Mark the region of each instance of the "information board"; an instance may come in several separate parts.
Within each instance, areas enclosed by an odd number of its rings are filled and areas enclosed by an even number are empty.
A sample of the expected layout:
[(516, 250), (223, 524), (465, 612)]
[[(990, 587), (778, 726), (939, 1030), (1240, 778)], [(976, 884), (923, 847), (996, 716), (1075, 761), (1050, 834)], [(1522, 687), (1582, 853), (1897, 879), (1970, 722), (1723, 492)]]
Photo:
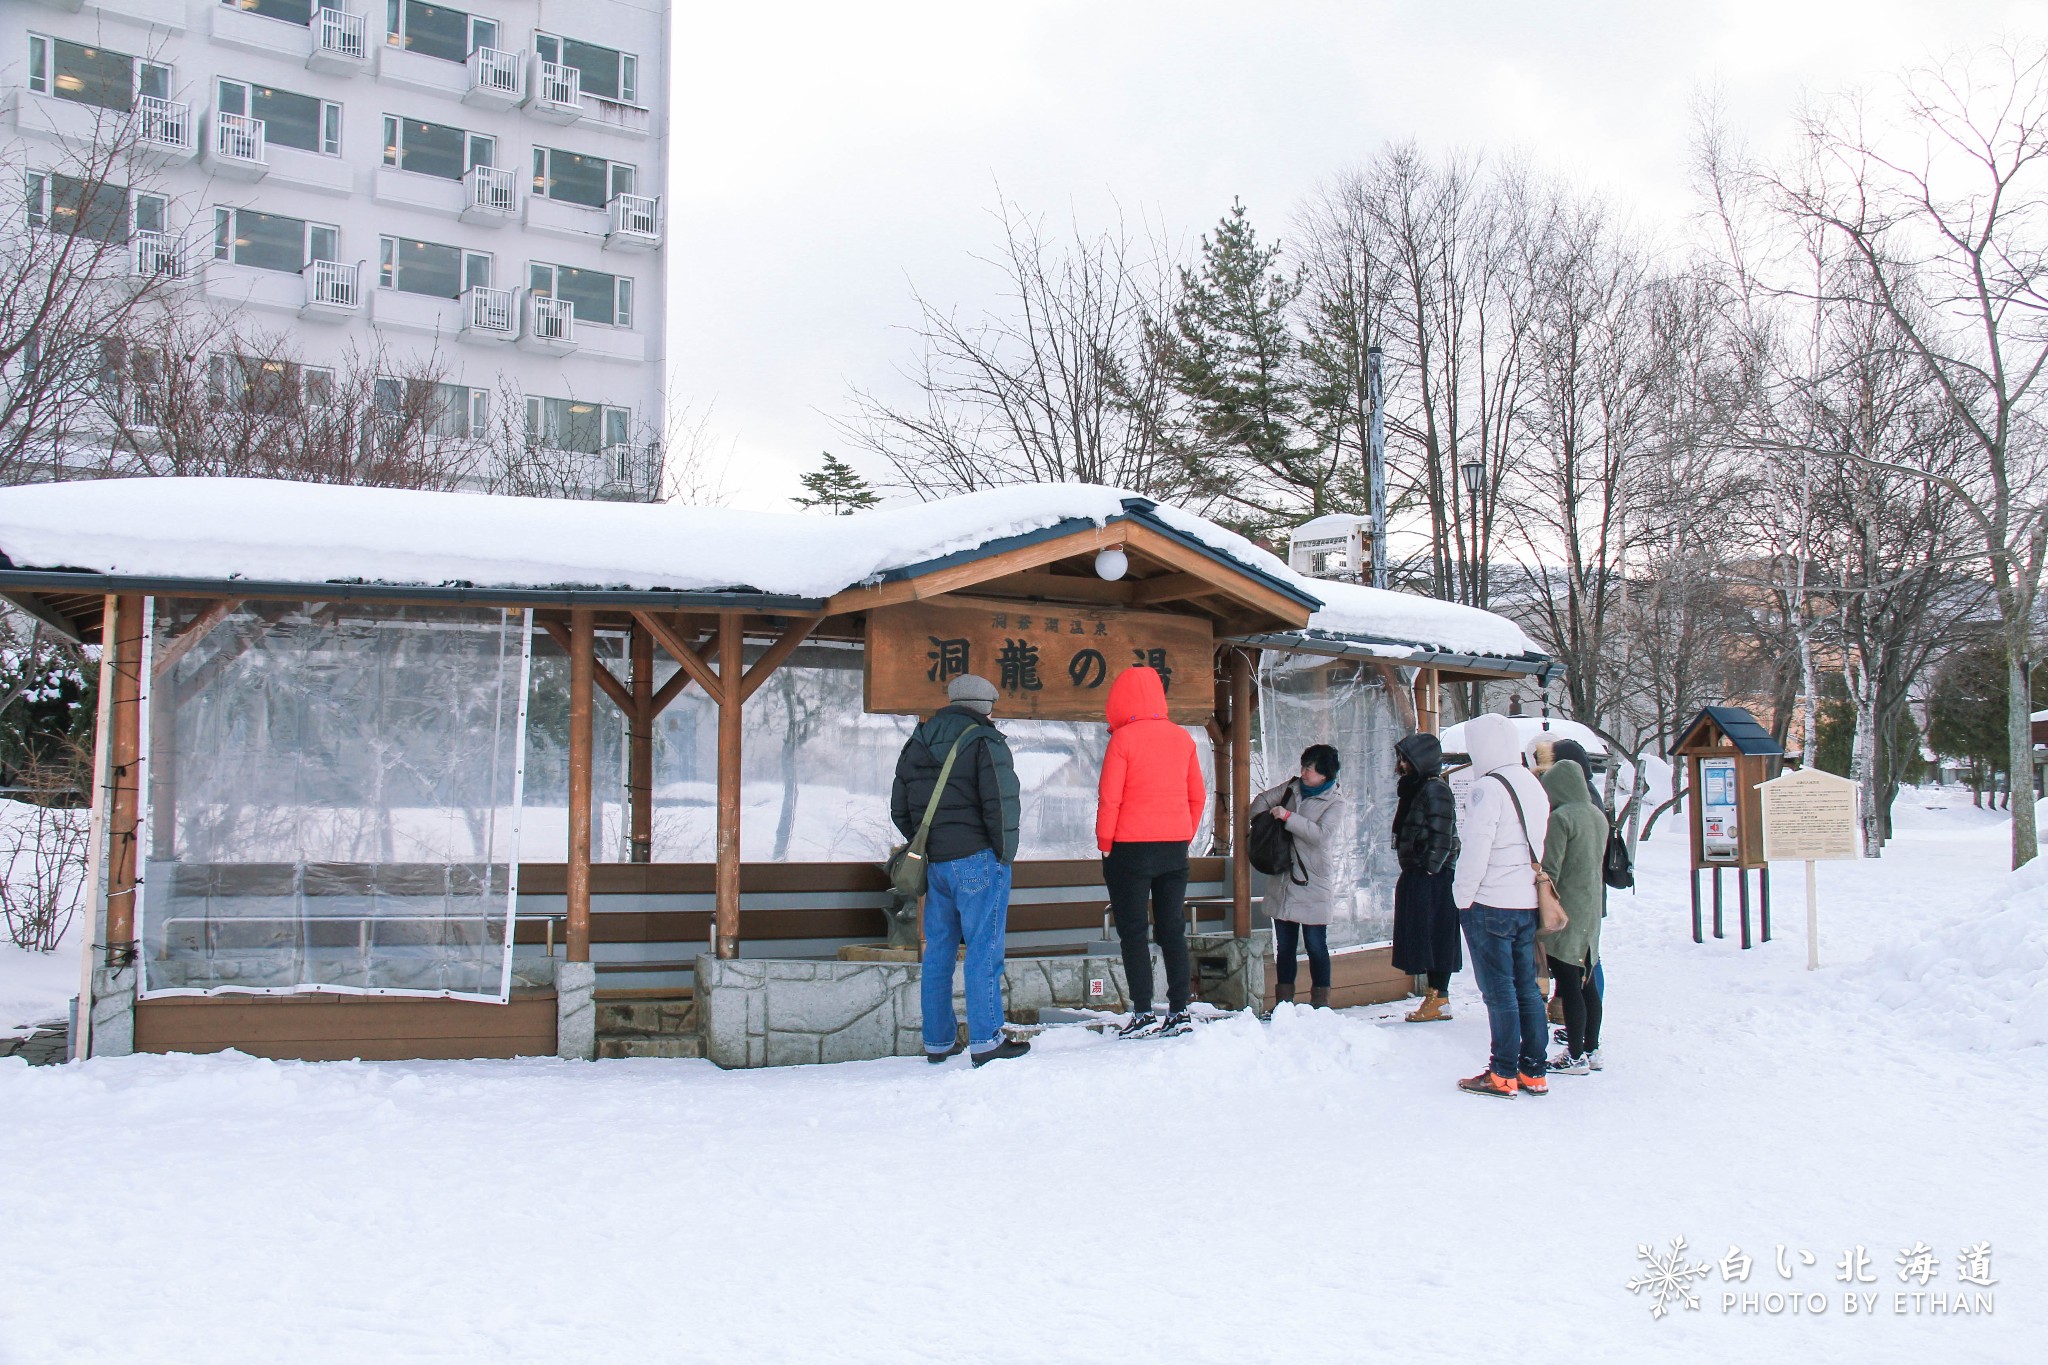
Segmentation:
[(1773, 861), (1812, 861), (1860, 858), (1858, 783), (1815, 769), (1802, 769), (1761, 784), (1758, 789), (1762, 802), (1766, 858)]
[(1156, 668), (1166, 682), (1169, 718), (1183, 725), (1201, 725), (1211, 719), (1214, 703), (1213, 631), (1207, 618), (1106, 607), (1081, 607), (950, 596), (943, 599), (878, 609), (868, 614), (865, 656), (865, 706), (869, 712), (927, 714), (945, 706), (948, 683), (966, 673), (985, 677), (999, 689), (995, 717), (1102, 721), (1110, 683), (1125, 669), (1140, 664)]

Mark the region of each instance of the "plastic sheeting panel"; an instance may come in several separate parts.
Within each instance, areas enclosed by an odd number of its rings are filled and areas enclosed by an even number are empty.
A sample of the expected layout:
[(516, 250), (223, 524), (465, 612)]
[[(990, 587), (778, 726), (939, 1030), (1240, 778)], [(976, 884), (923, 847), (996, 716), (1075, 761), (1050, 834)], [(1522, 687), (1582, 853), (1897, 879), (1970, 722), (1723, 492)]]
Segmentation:
[(1259, 676), (1260, 758), (1268, 788), (1299, 772), (1299, 754), (1313, 744), (1326, 743), (1337, 748), (1342, 762), (1341, 785), (1349, 801), (1349, 825), (1335, 841), (1337, 902), (1329, 936), (1332, 947), (1385, 942), (1391, 938), (1394, 884), (1399, 870), (1392, 843), (1391, 827), (1396, 800), (1394, 744), (1403, 735), (1379, 678), (1355, 662), (1302, 655), (1267, 655)]
[[(148, 852), (138, 914), (146, 994), (327, 991), (505, 999), (509, 993), (530, 620), (527, 614), (488, 609), (251, 603), (232, 612), (149, 686), (144, 845)], [(158, 599), (148, 640), (156, 658), (208, 605)]]

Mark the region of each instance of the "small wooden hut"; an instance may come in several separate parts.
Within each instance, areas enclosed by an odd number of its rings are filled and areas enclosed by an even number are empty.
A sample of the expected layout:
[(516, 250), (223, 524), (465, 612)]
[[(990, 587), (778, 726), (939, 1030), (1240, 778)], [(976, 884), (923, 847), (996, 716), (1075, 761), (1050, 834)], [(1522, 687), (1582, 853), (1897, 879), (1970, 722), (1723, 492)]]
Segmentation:
[[(300, 1059), (705, 1054), (730, 1065), (888, 1054), (914, 1042), (914, 965), (842, 960), (841, 949), (886, 938), (886, 770), (906, 728), (968, 670), (996, 680), (1035, 814), (1011, 907), (1011, 1007), (1115, 1003), (1121, 971), (1097, 950), (1106, 899), (1086, 831), (1107, 681), (1135, 662), (1166, 672), (1174, 718), (1208, 736), (1215, 774), (1214, 825), (1192, 875), (1203, 989), (1222, 1004), (1250, 1004), (1267, 984), (1255, 876), (1232, 852), (1257, 765), (1291, 771), (1254, 753), (1306, 733), (1365, 749), (1435, 723), (1440, 683), (1549, 671), (1515, 626), (1481, 611), (1300, 577), (1246, 541), (1189, 514), (1103, 489), (1070, 485), (1008, 489), (843, 518), (518, 499), (223, 479), (133, 479), (0, 490), (0, 594), (53, 629), (101, 648), (101, 721), (95, 773), (93, 919), (80, 1031), (89, 1052), (239, 1050)], [(1407, 993), (1370, 943), (1359, 943), (1337, 1004)]]

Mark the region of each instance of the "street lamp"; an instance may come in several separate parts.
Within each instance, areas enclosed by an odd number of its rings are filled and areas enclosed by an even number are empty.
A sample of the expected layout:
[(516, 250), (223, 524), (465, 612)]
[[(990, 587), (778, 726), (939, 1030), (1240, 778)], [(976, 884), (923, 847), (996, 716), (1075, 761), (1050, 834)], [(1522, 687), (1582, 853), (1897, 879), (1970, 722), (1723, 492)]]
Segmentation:
[(1479, 458), (1473, 457), (1460, 461), (1459, 474), (1468, 494), (1471, 508), (1471, 557), (1468, 564), (1468, 574), (1472, 605), (1481, 605), (1479, 588), (1480, 496), (1485, 476), (1484, 464)]

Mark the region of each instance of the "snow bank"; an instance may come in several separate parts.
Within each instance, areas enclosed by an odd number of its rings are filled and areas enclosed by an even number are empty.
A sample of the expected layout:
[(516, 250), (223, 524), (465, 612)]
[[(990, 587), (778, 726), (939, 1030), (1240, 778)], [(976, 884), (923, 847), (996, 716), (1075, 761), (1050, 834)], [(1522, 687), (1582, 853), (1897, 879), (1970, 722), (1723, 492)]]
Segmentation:
[[(501, 497), (228, 478), (150, 478), (48, 484), (0, 490), (0, 548), (14, 565), (148, 576), (524, 588), (599, 588), (695, 591), (742, 590), (822, 599), (887, 572), (1080, 518), (1100, 525), (1123, 513), (1129, 492), (1083, 484), (1013, 486), (842, 517), (677, 506)], [(1535, 648), (1516, 625), (1490, 613), (1427, 598), (1305, 578), (1248, 540), (1183, 510), (1161, 506), (1159, 520), (1239, 563), (1300, 587), (1325, 604), (1310, 629), (1391, 638), (1458, 652), (1519, 655)]]
[(1873, 983), (1879, 1002), (1891, 1008), (1922, 1010), (1955, 1045), (1977, 1050), (2018, 1049), (2048, 1044), (2048, 857), (2013, 872), (1983, 906), (1945, 924), (1921, 928), (1881, 944), (1860, 971)]

